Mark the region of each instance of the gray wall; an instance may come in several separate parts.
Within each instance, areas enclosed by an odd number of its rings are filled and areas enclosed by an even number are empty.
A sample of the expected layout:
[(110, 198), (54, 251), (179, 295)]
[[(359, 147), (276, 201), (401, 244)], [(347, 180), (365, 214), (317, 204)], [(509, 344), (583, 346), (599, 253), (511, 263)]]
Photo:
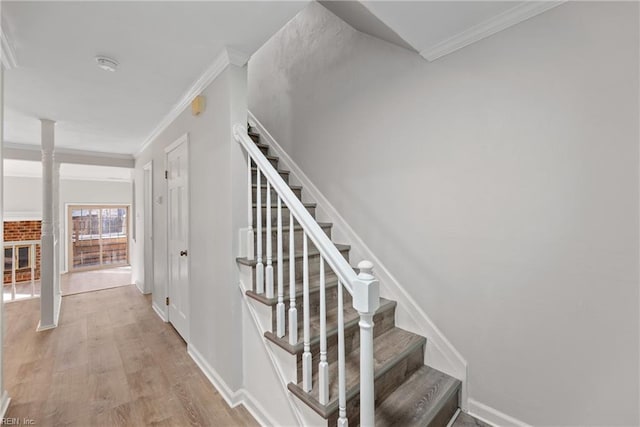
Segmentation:
[[(164, 176), (165, 162), (164, 149), (187, 132), (189, 136), (189, 187), (190, 195), (189, 218), (190, 224), (189, 261), (190, 345), (196, 349), (232, 390), (238, 390), (242, 384), (242, 342), (241, 294), (238, 287), (238, 275), (236, 266), (238, 225), (232, 214), (234, 207), (246, 217), (246, 163), (239, 144), (232, 137), (232, 122), (246, 123), (246, 69), (230, 65), (202, 93), (206, 98), (206, 111), (194, 118), (189, 107), (157, 137), (148, 148), (137, 157), (135, 173), (137, 216), (143, 219), (143, 166), (153, 159), (153, 208), (154, 282), (152, 286), (153, 300), (157, 307), (164, 309), (167, 281), (167, 194)], [(144, 277), (144, 244), (142, 223), (138, 222), (138, 237), (134, 250), (136, 261), (134, 276), (138, 281)], [(233, 191), (238, 186), (242, 191)]]
[(415, 54), (353, 30), (318, 4), (311, 4), (252, 57), (249, 66), (249, 108), (343, 216), (469, 362), (469, 397), (534, 425), (639, 425), (639, 418), (638, 167), (638, 3), (570, 2), (429, 64)]

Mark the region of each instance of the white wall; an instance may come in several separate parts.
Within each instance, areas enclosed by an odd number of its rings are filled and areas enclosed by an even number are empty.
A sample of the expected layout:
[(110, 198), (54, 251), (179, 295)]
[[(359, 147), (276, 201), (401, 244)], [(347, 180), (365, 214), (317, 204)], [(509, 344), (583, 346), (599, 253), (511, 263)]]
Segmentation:
[[(186, 110), (170, 125), (137, 157), (135, 175), (139, 226), (137, 231), (142, 234), (143, 204), (143, 166), (153, 159), (153, 191), (154, 281), (152, 285), (153, 301), (157, 309), (164, 311), (167, 281), (166, 200), (167, 195), (164, 174), (165, 156), (164, 149), (187, 132), (189, 136), (190, 234), (189, 261), (190, 341), (189, 346), (196, 350), (217, 373), (232, 391), (242, 387), (242, 333), (241, 296), (238, 286), (238, 271), (235, 261), (237, 254), (237, 233), (241, 218), (234, 217), (233, 212), (246, 212), (246, 162), (239, 145), (232, 137), (232, 123), (246, 123), (246, 69), (230, 65), (201, 93), (206, 97), (206, 110), (198, 117), (192, 116), (190, 108)], [(144, 278), (143, 263), (144, 249), (141, 244), (136, 244), (134, 250), (139, 260), (135, 275), (139, 278)]]
[(34, 219), (41, 219), (42, 213), (42, 178), (26, 177), (5, 176), (3, 181), (4, 197), (4, 206), (3, 204), (4, 219), (7, 221), (33, 218)]
[(638, 425), (639, 421), (638, 169), (638, 3), (570, 2), (430, 64), (407, 51), (350, 29), (318, 4), (311, 4), (253, 56), (249, 64), (249, 108), (372, 250), (469, 362), (469, 397), (532, 425)]
[[(130, 182), (112, 181), (80, 180), (60, 179), (60, 223), (61, 233), (60, 246), (61, 272), (67, 271), (67, 261), (68, 255), (66, 251), (68, 235), (66, 230), (67, 204), (114, 204), (131, 205), (133, 200), (132, 193), (132, 185)], [(4, 192), (4, 214), (5, 220), (42, 219), (42, 178), (9, 176), (4, 178), (3, 186)]]
[[(68, 233), (66, 230), (67, 225), (67, 205), (95, 204), (112, 204), (131, 205), (129, 214), (132, 218), (132, 207), (133, 199), (131, 182), (71, 180), (61, 179), (60, 184), (60, 210), (61, 243), (60, 247), (61, 255), (61, 261), (65, 264), (61, 267), (63, 272), (68, 270), (69, 255), (67, 252), (67, 245)], [(132, 245), (131, 238), (133, 237), (131, 229), (130, 231), (130, 252)], [(130, 254), (130, 263), (134, 262)], [(130, 219), (130, 228), (132, 223), (132, 219)]]

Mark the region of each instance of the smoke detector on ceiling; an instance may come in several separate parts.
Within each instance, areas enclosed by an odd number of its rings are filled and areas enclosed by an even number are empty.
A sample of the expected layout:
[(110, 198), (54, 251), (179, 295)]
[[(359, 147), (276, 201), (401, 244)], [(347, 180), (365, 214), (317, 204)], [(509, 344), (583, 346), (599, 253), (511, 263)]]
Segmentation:
[(100, 68), (106, 71), (113, 72), (115, 72), (119, 64), (117, 61), (111, 58), (103, 56), (97, 56), (95, 59), (97, 63)]

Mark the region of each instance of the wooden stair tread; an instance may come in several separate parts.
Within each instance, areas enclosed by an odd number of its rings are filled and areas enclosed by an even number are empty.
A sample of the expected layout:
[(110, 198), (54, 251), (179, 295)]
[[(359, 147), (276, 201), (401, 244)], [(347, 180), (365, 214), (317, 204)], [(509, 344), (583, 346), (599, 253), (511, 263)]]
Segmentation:
[[(399, 328), (395, 327), (374, 339), (374, 378), (379, 378), (416, 349), (426, 344), (426, 338)], [(288, 389), (321, 416), (327, 418), (338, 411), (338, 364), (336, 360), (329, 364), (329, 402), (323, 406), (318, 400), (318, 386), (317, 371), (313, 376), (313, 389), (307, 394), (302, 387), (302, 383), (288, 385)], [(346, 375), (346, 395), (347, 401), (359, 394), (359, 366), (360, 353), (359, 348), (346, 355), (345, 361)]]
[[(239, 257), (235, 259), (239, 264), (250, 266), (255, 266), (257, 262), (256, 260), (249, 260), (245, 257)], [(351, 249), (350, 245), (334, 244), (337, 249), (341, 252), (347, 252)], [(319, 255), (319, 251), (314, 247), (308, 248), (308, 257)], [(298, 260), (303, 258), (303, 250), (295, 250), (295, 259)], [(283, 261), (289, 261), (289, 255), (288, 251), (283, 254)], [(277, 258), (273, 258), (273, 265), (277, 265)], [(266, 267), (266, 257), (263, 257), (263, 263)]]
[[(381, 298), (379, 308), (376, 313), (374, 341), (374, 376), (376, 383), (376, 427), (407, 426), (441, 427), (450, 424), (458, 405), (461, 382), (437, 370), (422, 364), (427, 339), (397, 327), (394, 322), (396, 302)], [(335, 422), (338, 410), (338, 368), (336, 351), (337, 331), (337, 305), (335, 300), (338, 278), (330, 269), (324, 278), (327, 292), (327, 339), (329, 346), (329, 402), (322, 406), (318, 400), (318, 388), (317, 349), (320, 339), (319, 334), (320, 322), (317, 304), (319, 289), (319, 273), (312, 273), (309, 277), (309, 291), (311, 299), (310, 342), (313, 354), (313, 389), (308, 393), (303, 391), (302, 382), (288, 384), (288, 390), (324, 418)], [(359, 405), (359, 383), (360, 349), (357, 345), (359, 329), (359, 315), (352, 306), (351, 298), (345, 290), (344, 322), (345, 344), (349, 343), (346, 356), (346, 393), (349, 422), (355, 421), (356, 412)], [(279, 339), (274, 332), (265, 332), (265, 338), (297, 357), (297, 363), (301, 364), (303, 349), (303, 321), (298, 321), (298, 341), (294, 346), (288, 343), (288, 334)], [(290, 179), (290, 171), (280, 169), (279, 156), (271, 155), (270, 146), (262, 142), (260, 134), (255, 127), (248, 127), (248, 134), (272, 164), (276, 164), (277, 171), (286, 182)], [(277, 294), (272, 299), (250, 290), (245, 294), (258, 302), (271, 307), (274, 314), (277, 303)], [(461, 413), (452, 426), (473, 426), (488, 427), (483, 423)], [(296, 297), (299, 317), (303, 306), (302, 279), (296, 278)], [(263, 179), (260, 190), (254, 181), (251, 186), (254, 192), (266, 190), (267, 184)], [(238, 263), (255, 267), (256, 261), (250, 261), (245, 258), (237, 258)], [(350, 245), (335, 245), (347, 258)], [(288, 309), (289, 297), (288, 279), (285, 279), (285, 303)], [(303, 187), (298, 185), (288, 185), (301, 198)], [(331, 231), (333, 223), (318, 223), (324, 231)], [(319, 252), (312, 244), (308, 253), (309, 257), (316, 257)], [(302, 250), (295, 250), (295, 260), (299, 262), (302, 258)], [(306, 209), (316, 208), (316, 203), (303, 203)], [(261, 235), (255, 237), (264, 239), (267, 231), (263, 225)], [(303, 228), (295, 222), (294, 231), (299, 233)], [(283, 261), (289, 261), (288, 249), (284, 251)], [(283, 224), (283, 232), (289, 232), (289, 224)], [(251, 169), (255, 179), (257, 169), (254, 164)], [(272, 234), (277, 235), (277, 228), (272, 225)], [(298, 364), (298, 380), (302, 368)], [(277, 205), (272, 201), (272, 209), (277, 209)], [(274, 269), (278, 263), (274, 260)]]
[[(266, 305), (273, 306), (277, 305), (277, 283), (274, 283), (274, 298), (267, 298), (265, 293), (259, 294), (251, 290), (246, 291), (246, 295)], [(325, 289), (331, 289), (337, 285), (338, 279), (333, 271), (327, 271), (325, 274)], [(319, 283), (320, 279), (319, 274), (309, 275), (309, 282), (310, 286), (309, 291), (312, 294), (320, 291)], [(296, 280), (296, 301), (301, 301), (303, 294), (303, 287), (299, 280)], [(286, 304), (289, 300), (290, 296), (289, 289), (289, 280), (284, 280), (284, 299)]]
[(458, 393), (461, 383), (460, 381), (428, 366), (423, 366), (413, 373), (411, 377), (390, 394), (382, 403), (377, 406), (375, 416), (377, 427), (398, 426), (408, 427), (428, 426), (439, 414), (443, 406), (450, 398)]
[[(316, 223), (323, 229), (331, 229), (333, 225), (333, 223), (318, 222)], [(288, 233), (289, 231), (289, 224), (283, 224), (283, 232)], [(296, 231), (300, 231), (303, 229), (300, 225), (296, 223), (296, 225), (294, 225), (294, 232)], [(272, 232), (273, 234), (277, 234), (277, 227), (273, 226), (272, 227)], [(266, 233), (266, 226), (262, 226), (262, 233)], [(275, 244), (276, 246), (275, 240), (273, 244), (275, 248)], [(258, 231), (254, 229), (254, 233)]]
[[(280, 174), (290, 174), (290, 171), (286, 170), (283, 170), (279, 168), (278, 167), (277, 172)], [(254, 172), (258, 169), (254, 166), (251, 167), (252, 172)]]
[[(316, 203), (312, 202), (307, 202), (302, 204), (305, 206), (303, 207), (308, 208), (314, 208), (318, 205)], [(277, 209), (277, 207), (276, 203), (272, 203), (271, 209)], [(253, 208), (256, 208), (258, 204), (254, 203), (252, 205)], [(288, 209), (288, 207), (284, 206), (282, 206), (282, 209)], [(262, 205), (262, 208), (266, 208), (266, 205)]]
[[(303, 188), (302, 186), (294, 185), (289, 184), (288, 186), (293, 190), (302, 190)], [(266, 190), (266, 183), (261, 183), (261, 188), (265, 188)], [(257, 184), (253, 183), (252, 186), (253, 189), (257, 188)]]
[[(288, 337), (288, 333), (280, 339), (272, 332), (266, 332), (264, 336), (291, 354), (299, 354), (303, 352), (303, 322), (298, 322), (298, 343), (294, 345), (289, 344)], [(327, 339), (336, 335), (338, 330), (337, 321), (337, 307), (327, 308)], [(345, 331), (352, 327), (357, 327), (359, 320), (359, 315), (355, 309), (350, 304), (344, 308), (344, 325)], [(310, 316), (310, 344), (312, 347), (320, 341), (320, 331), (319, 316)], [(380, 300), (380, 306), (376, 312), (376, 314), (396, 308), (397, 302), (382, 298)]]

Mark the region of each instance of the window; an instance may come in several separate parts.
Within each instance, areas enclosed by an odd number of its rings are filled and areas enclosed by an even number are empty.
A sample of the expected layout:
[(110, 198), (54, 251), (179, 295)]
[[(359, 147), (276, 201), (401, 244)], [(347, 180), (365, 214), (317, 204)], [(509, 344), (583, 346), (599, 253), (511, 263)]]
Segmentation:
[(13, 262), (12, 257), (13, 249), (11, 248), (5, 248), (4, 251), (4, 272), (11, 272)]
[(110, 265), (128, 265), (128, 219), (129, 208), (125, 206), (69, 206), (70, 237), (70, 269), (77, 269), (98, 268)]
[[(30, 246), (26, 245), (16, 246), (15, 248), (16, 252), (15, 257), (15, 266), (16, 270), (30, 269), (32, 264)], [(4, 248), (4, 272), (11, 272), (14, 261), (13, 256), (13, 248)]]

